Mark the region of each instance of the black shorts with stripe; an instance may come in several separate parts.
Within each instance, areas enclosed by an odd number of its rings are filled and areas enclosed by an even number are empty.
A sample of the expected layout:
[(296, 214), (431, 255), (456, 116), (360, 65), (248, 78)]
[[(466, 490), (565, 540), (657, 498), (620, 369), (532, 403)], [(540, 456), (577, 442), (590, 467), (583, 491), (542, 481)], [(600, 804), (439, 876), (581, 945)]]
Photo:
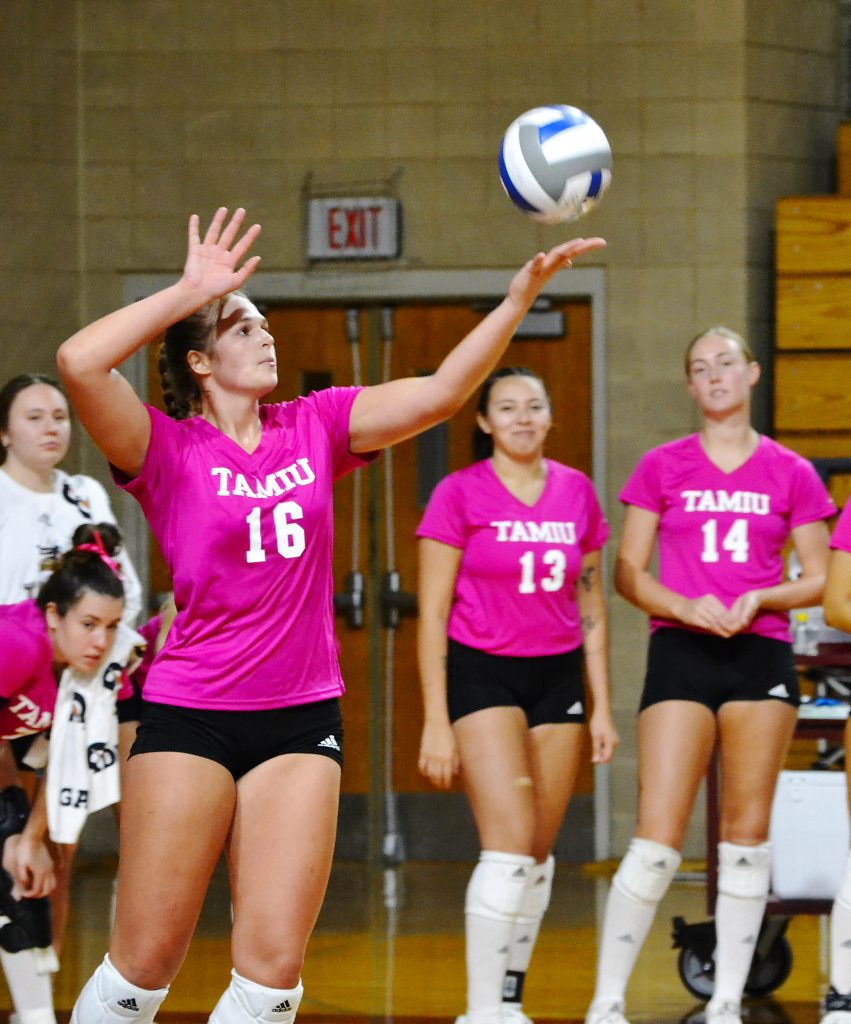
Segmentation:
[(673, 627), (660, 627), (652, 634), (649, 646), (647, 668), (640, 710), (665, 700), (682, 700), (702, 703), (716, 713), (725, 702), (779, 700), (797, 708), (800, 701), (799, 683), (790, 642), (748, 633), (737, 634), (729, 638)]
[(567, 723), (580, 724), (586, 721), (583, 675), (584, 659), (582, 647), (561, 654), (531, 657), (495, 655), (462, 644), (449, 639), (447, 655), (447, 691), (450, 721), (454, 722), (468, 714), (490, 707), (516, 706), (524, 711), (530, 728), (542, 724)]
[(343, 759), (343, 728), (338, 698), (277, 709), (238, 711), (189, 708), (142, 701), (141, 722), (129, 756), (153, 752), (181, 752), (203, 757), (223, 765), (237, 780), (262, 763), (283, 754), (311, 753), (329, 757), (342, 767)]

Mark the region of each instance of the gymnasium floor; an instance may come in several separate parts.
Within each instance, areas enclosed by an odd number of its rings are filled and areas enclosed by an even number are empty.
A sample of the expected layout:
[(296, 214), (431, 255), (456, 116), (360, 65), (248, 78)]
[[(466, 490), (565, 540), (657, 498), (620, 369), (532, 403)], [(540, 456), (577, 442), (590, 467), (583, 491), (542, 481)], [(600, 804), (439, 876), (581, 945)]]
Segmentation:
[[(394, 871), (371, 870), (362, 864), (338, 863), (333, 871), (329, 894), (310, 947), (304, 975), (305, 993), (299, 1024), (438, 1024), (449, 1024), (463, 1009), (464, 978), (462, 918), (464, 893), (470, 865), (409, 863)], [(593, 986), (596, 926), (609, 880), (606, 870), (559, 866), (553, 896), (527, 983), (525, 1010), (540, 1024), (581, 1020)], [(702, 884), (677, 880), (664, 901), (634, 977), (628, 998), (631, 1022), (701, 1022), (700, 1007), (680, 982), (670, 939), (670, 918), (678, 913), (691, 922), (706, 919)], [(214, 880), (189, 957), (158, 1017), (159, 1024), (202, 1024), (226, 983), (230, 967), (228, 950), (229, 902), (225, 874), (219, 870)], [(102, 956), (107, 944), (109, 895), (115, 864), (110, 858), (82, 860), (76, 875), (72, 916), (62, 970), (55, 983), (60, 1021), (65, 1021), (79, 987)], [(825, 986), (824, 946), (827, 922), (817, 917), (794, 918), (789, 933), (794, 959), (791, 977), (770, 998), (749, 1005), (744, 1024), (817, 1024), (817, 1000)], [(0, 1009), (8, 1007), (8, 997), (3, 991)]]

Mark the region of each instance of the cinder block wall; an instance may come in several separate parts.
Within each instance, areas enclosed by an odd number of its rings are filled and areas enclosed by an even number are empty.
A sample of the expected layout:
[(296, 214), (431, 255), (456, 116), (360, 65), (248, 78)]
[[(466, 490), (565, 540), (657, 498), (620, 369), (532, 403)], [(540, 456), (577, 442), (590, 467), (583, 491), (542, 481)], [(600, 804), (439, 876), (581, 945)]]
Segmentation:
[[(771, 216), (777, 195), (833, 190), (839, 0), (531, 0), (516, 6), (493, 0), (169, 0), (6, 0), (0, 7), (0, 140), (3, 378), (25, 369), (51, 369), (56, 344), (79, 325), (122, 302), (122, 274), (179, 270), (188, 213), (241, 204), (265, 226), (260, 250), (266, 271), (303, 268), (301, 188), (308, 172), (318, 184), (386, 180), (396, 175), (406, 215), (404, 264), (432, 268), (513, 267), (566, 232), (536, 226), (513, 210), (497, 183), (495, 153), (501, 133), (516, 113), (543, 102), (569, 102), (588, 110), (606, 129), (615, 153), (614, 185), (601, 208), (574, 230), (607, 236), (610, 248), (596, 261), (607, 269), (609, 510), (617, 536), (621, 518), (615, 495), (641, 452), (696, 425), (682, 385), (681, 354), (688, 337), (712, 321), (748, 332), (759, 354), (769, 355), (771, 332)], [(613, 675), (623, 746), (611, 777), (614, 851), (622, 851), (633, 829), (635, 802), (634, 714), (641, 680), (636, 653), (645, 641), (643, 616), (612, 599)], [(103, 478), (102, 460), (85, 442), (72, 457), (77, 467)], [(704, 850), (699, 820), (689, 852)], [(758, 414), (768, 423), (767, 383)]]

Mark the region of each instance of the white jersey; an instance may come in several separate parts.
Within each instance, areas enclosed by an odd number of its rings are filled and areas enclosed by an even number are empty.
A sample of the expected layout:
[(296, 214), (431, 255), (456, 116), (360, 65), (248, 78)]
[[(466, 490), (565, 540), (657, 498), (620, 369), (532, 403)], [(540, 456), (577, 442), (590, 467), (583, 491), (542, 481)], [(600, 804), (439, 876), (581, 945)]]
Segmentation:
[[(50, 573), (53, 560), (70, 547), (74, 530), (83, 523), (116, 522), (105, 490), (95, 479), (82, 475), (71, 476), (58, 469), (53, 471), (53, 490), (47, 493), (35, 492), (21, 485), (0, 468), (0, 605), (14, 604), (36, 597), (39, 588)], [(121, 568), (125, 592), (125, 623), (133, 625), (141, 609), (141, 585), (127, 552), (123, 548), (117, 559)]]

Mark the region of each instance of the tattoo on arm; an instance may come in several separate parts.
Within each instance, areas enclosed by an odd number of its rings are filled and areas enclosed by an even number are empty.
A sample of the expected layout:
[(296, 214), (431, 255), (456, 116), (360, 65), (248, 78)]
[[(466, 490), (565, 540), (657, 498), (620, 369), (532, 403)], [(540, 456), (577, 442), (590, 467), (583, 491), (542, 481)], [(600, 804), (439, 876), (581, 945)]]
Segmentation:
[(596, 575), (596, 566), (590, 566), (584, 570), (580, 576), (580, 582), (586, 592), (590, 592), (594, 587)]
[(596, 618), (592, 615), (583, 615), (581, 618), (581, 627), (584, 635), (588, 635), (595, 627), (597, 623)]

